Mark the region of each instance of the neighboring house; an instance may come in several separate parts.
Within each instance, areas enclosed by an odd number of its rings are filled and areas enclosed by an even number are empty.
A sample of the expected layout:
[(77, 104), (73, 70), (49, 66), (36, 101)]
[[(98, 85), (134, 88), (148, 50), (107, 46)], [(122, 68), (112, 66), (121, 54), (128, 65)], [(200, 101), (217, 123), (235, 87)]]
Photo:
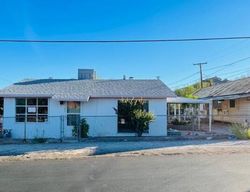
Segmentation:
[(137, 98), (146, 100), (147, 109), (155, 114), (156, 118), (149, 126), (149, 131), (144, 135), (153, 136), (167, 136), (167, 98), (176, 96), (161, 80), (101, 80), (89, 79), (85, 80), (79, 79), (40, 79), (16, 83), (10, 86), (0, 90), (0, 97), (4, 98), (3, 129), (11, 129), (13, 138), (31, 138), (40, 137), (51, 138), (70, 137), (72, 136), (72, 129), (77, 119), (81, 117), (85, 117), (89, 125), (89, 136), (134, 136), (133, 130), (129, 131), (124, 130), (119, 126), (123, 120), (118, 118), (118, 116), (115, 112), (114, 108), (119, 108), (119, 100), (126, 98)]
[(227, 122), (238, 122), (243, 123), (250, 122), (250, 77), (245, 78), (220, 84), (210, 87), (199, 90), (194, 95), (200, 98), (205, 99), (209, 99), (213, 100), (213, 120)]

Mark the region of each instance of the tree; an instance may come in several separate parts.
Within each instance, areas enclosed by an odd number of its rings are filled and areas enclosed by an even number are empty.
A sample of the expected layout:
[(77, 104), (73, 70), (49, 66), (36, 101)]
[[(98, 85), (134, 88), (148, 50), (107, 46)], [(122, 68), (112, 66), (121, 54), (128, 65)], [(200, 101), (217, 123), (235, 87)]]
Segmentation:
[[(188, 86), (178, 89), (175, 90), (176, 95), (183, 97), (192, 98), (196, 98), (193, 94), (200, 89), (201, 89), (200, 84), (201, 83), (195, 83), (195, 84)], [(208, 81), (203, 81), (203, 86), (204, 88), (208, 87), (212, 85), (212, 83), (209, 79)]]

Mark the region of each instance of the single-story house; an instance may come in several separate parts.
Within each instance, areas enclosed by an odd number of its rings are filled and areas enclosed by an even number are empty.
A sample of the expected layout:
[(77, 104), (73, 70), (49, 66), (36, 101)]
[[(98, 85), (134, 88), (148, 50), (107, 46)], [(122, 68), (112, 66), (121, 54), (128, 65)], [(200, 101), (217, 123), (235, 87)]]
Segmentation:
[[(3, 110), (3, 129), (11, 129), (13, 138), (27, 138), (27, 139), (39, 137), (52, 138), (71, 137), (75, 120), (79, 117), (85, 117), (89, 125), (89, 136), (95, 137), (98, 136), (135, 136), (134, 130), (127, 130), (118, 125), (124, 123), (115, 112), (114, 108), (119, 108), (119, 101), (124, 98), (129, 99), (145, 99), (148, 111), (153, 112), (156, 117), (154, 121), (149, 125), (149, 131), (143, 135), (152, 136), (167, 136), (167, 98), (177, 96), (160, 80), (142, 80), (130, 79), (108, 80), (96, 80), (91, 75), (87, 77), (75, 79), (48, 79), (32, 80), (16, 83), (0, 90), (0, 97), (4, 99)], [(85, 75), (80, 74), (81, 77)]]
[(213, 100), (213, 120), (217, 121), (226, 122), (230, 122), (230, 123), (234, 122), (245, 123), (250, 122), (250, 77), (244, 78), (215, 85), (210, 87), (204, 88), (196, 92), (195, 95), (199, 98)]

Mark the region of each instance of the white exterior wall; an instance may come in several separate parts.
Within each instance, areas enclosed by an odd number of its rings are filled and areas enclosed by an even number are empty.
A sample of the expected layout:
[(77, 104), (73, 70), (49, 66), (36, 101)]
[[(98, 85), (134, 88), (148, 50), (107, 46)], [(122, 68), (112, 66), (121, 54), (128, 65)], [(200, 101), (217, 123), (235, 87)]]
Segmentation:
[(114, 109), (112, 108), (117, 108), (117, 100), (115, 99), (92, 99), (87, 102), (82, 103), (82, 111), (81, 109), (82, 115), (87, 118), (86, 119), (90, 127), (89, 132), (89, 136), (97, 137), (100, 136), (116, 136), (117, 134), (117, 116)]
[[(49, 99), (48, 102), (48, 116), (50, 116), (48, 120), (48, 122), (26, 122), (28, 123), (20, 122), (16, 122), (15, 117), (16, 113), (15, 111), (16, 109), (15, 98), (4, 98), (4, 109), (3, 128), (6, 129), (11, 129), (12, 131), (12, 137), (15, 138), (20, 138), (24, 139), (25, 137), (29, 139), (37, 137), (52, 138), (60, 138), (61, 121), (62, 107), (60, 107), (59, 102)], [(26, 137), (25, 134), (25, 130), (26, 132)]]
[[(59, 138), (63, 135), (66, 137), (72, 137), (72, 126), (67, 126), (67, 103), (65, 102), (61, 105), (59, 101), (57, 101), (50, 99), (48, 101), (48, 115), (49, 117), (48, 122), (27, 122), (27, 123), (15, 121), (15, 98), (4, 98), (4, 112), (3, 129), (12, 129), (12, 138), (19, 138), (23, 139), (25, 134), (25, 125), (26, 127), (26, 138), (29, 139), (37, 137), (52, 138)], [(89, 136), (95, 137), (102, 136), (134, 136), (134, 133), (118, 133), (117, 120), (117, 116), (113, 108), (117, 108), (118, 99), (91, 99), (87, 102), (81, 102), (81, 116), (85, 117), (90, 127), (89, 130)], [(153, 112), (156, 116), (155, 121), (150, 124), (149, 129), (149, 133), (143, 135), (148, 136), (167, 136), (167, 108), (166, 99), (149, 99), (149, 111)], [(64, 116), (63, 121), (62, 120), (62, 116)]]
[(156, 117), (155, 121), (150, 124), (149, 129), (149, 136), (167, 136), (167, 104), (166, 99), (153, 99), (149, 100), (149, 111), (153, 112)]

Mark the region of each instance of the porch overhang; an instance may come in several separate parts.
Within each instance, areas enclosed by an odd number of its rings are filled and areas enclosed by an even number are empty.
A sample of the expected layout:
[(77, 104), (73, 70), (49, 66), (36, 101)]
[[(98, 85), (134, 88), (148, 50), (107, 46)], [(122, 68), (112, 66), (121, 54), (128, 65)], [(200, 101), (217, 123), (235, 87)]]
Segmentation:
[(183, 103), (188, 104), (207, 104), (211, 103), (211, 100), (209, 99), (194, 99), (182, 97), (170, 97), (168, 98), (167, 99), (167, 103), (180, 104), (185, 104)]
[[(178, 104), (208, 104), (209, 106), (209, 132), (213, 131), (212, 130), (212, 109), (213, 103), (211, 99), (193, 99), (181, 97), (171, 97), (167, 98), (167, 104), (175, 104), (175, 115), (176, 113), (176, 105)], [(180, 111), (180, 105), (179, 106), (178, 110)]]

